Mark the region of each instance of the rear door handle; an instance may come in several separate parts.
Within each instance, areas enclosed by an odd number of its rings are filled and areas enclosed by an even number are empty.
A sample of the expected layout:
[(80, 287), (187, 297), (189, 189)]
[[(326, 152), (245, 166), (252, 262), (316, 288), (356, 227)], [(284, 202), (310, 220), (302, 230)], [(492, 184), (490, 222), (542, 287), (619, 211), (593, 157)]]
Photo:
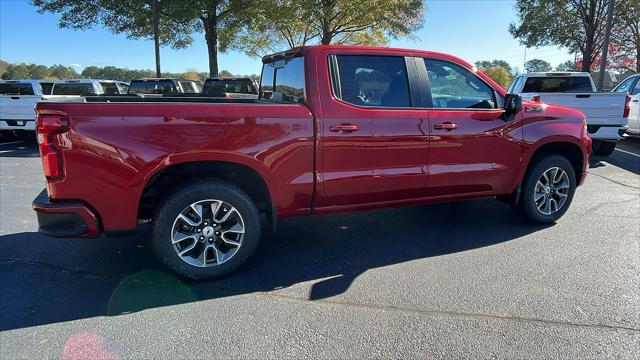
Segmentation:
[(434, 125), (434, 129), (439, 130), (445, 130), (450, 131), (458, 128), (458, 124), (449, 122), (446, 122), (442, 123), (438, 123)]
[(352, 132), (357, 131), (359, 130), (359, 126), (354, 124), (349, 124), (346, 123), (338, 125), (333, 125), (328, 128), (332, 132), (348, 133)]

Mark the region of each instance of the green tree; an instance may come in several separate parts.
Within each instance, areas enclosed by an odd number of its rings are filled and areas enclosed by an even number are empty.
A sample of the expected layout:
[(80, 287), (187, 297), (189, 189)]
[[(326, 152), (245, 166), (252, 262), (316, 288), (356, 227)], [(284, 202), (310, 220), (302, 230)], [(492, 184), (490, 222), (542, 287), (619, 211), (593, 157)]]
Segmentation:
[(551, 64), (544, 60), (538, 59), (533, 59), (528, 61), (524, 63), (525, 68), (525, 72), (545, 72), (552, 71), (552, 67)]
[(519, 20), (519, 24), (511, 23), (509, 29), (510, 33), (524, 45), (528, 47), (535, 47), (553, 45), (564, 47), (573, 52), (581, 52), (583, 61), (581, 71), (589, 71), (593, 62), (602, 49), (606, 22), (607, 7), (610, 0), (517, 0), (516, 9)]
[(574, 60), (566, 60), (566, 61), (556, 66), (555, 70), (558, 71), (576, 71), (576, 64)]
[(2, 76), (2, 79), (7, 80), (30, 79), (30, 70), (27, 64), (9, 64), (6, 69)]
[[(204, 33), (209, 55), (209, 71), (212, 77), (218, 74), (218, 51), (225, 52), (245, 23), (256, 0), (160, 0), (159, 5), (159, 26), (161, 43), (178, 49), (190, 46), (193, 42), (193, 33)], [(61, 14), (58, 25), (63, 28), (82, 29), (90, 29), (100, 23), (114, 33), (123, 34), (132, 39), (153, 39), (152, 0), (95, 0), (91, 1), (81, 0), (32, 0), (40, 13), (48, 12)]]
[(503, 60), (501, 60), (495, 59), (497, 60), (487, 61), (487, 60), (475, 62), (475, 66), (480, 69), (484, 69), (492, 67), (502, 67), (510, 73), (513, 73), (513, 69), (509, 63)]
[(221, 72), (220, 70), (219, 76), (222, 77), (233, 77), (234, 75), (230, 72), (227, 70), (222, 70)]
[(612, 62), (619, 63), (625, 68), (640, 73), (640, 0), (617, 0), (617, 20), (612, 31), (612, 43), (618, 51), (612, 58)]
[(59, 79), (72, 79), (77, 78), (80, 76), (79, 75), (74, 68), (58, 64), (50, 67), (49, 66), (49, 70), (50, 76)]
[(260, 2), (255, 14), (251, 17), (252, 21), (237, 38), (233, 47), (253, 56), (258, 56), (272, 52), (313, 43), (332, 44), (386, 45), (389, 38), (396, 38), (408, 36), (422, 27), (424, 20), (425, 5), (423, 0), (374, 0), (364, 1), (342, 0), (272, 0)]
[(3, 75), (9, 65), (9, 63), (5, 61), (1, 60), (0, 61), (0, 78)]
[(505, 89), (513, 77), (512, 74), (503, 67), (498, 66), (496, 67), (490, 67), (480, 69), (488, 76), (499, 84)]

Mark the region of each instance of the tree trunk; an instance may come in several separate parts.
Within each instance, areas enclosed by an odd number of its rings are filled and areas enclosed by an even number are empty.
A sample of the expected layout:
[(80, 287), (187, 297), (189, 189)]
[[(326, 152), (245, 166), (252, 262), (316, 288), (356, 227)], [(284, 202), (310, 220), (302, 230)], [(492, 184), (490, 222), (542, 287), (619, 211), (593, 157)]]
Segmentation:
[(211, 13), (203, 20), (205, 32), (205, 37), (207, 45), (209, 61), (209, 76), (214, 77), (218, 76), (219, 69), (218, 68), (218, 61), (217, 56), (218, 52), (217, 47), (218, 43), (217, 34), (217, 18), (215, 10)]
[(332, 40), (332, 37), (330, 32), (324, 32), (323, 30), (323, 35), (321, 40), (321, 44), (324, 45), (330, 45)]

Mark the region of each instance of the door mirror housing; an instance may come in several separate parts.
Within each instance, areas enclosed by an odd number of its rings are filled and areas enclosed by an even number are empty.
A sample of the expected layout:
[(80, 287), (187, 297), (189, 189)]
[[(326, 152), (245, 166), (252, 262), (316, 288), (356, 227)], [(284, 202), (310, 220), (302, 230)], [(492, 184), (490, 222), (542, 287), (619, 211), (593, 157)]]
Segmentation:
[(509, 117), (518, 113), (522, 110), (522, 97), (517, 94), (510, 94), (510, 93), (505, 95), (505, 103), (504, 107), (505, 111), (505, 115)]

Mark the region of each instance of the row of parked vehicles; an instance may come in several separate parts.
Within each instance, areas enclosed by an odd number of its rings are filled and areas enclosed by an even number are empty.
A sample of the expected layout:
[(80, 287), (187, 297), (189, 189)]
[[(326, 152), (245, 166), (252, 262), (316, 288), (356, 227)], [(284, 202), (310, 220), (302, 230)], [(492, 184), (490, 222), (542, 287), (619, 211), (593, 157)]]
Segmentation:
[(134, 80), (129, 83), (121, 81), (85, 79), (73, 80), (12, 80), (0, 81), (0, 131), (35, 131), (35, 123), (36, 115), (33, 107), (39, 102), (54, 102), (77, 101), (89, 96), (134, 96), (138, 97), (171, 95), (172, 96), (196, 96), (238, 98), (258, 98), (258, 83), (250, 78), (208, 78), (202, 86), (199, 82), (190, 80), (163, 78), (154, 78)]

